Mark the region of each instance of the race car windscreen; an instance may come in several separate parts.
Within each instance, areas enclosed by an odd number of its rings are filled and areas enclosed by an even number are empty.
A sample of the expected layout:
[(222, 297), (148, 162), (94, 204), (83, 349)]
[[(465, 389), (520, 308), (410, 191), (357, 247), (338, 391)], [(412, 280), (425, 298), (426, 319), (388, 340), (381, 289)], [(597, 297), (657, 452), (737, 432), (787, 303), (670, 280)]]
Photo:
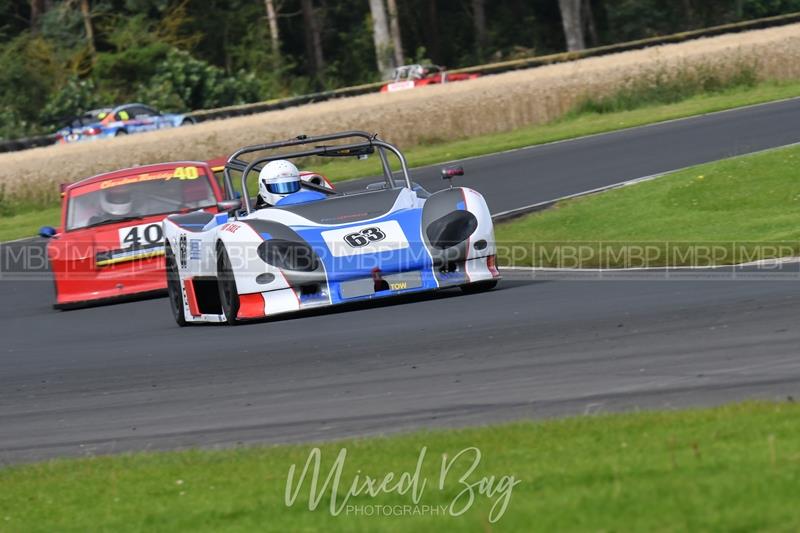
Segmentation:
[(210, 182), (202, 167), (186, 166), (172, 169), (126, 176), (93, 183), (73, 189), (70, 193), (67, 209), (66, 229), (71, 230), (109, 223), (119, 220), (204, 208), (216, 205), (216, 199)]
[(111, 110), (93, 110), (71, 120), (69, 127), (77, 128), (87, 126), (103, 120)]

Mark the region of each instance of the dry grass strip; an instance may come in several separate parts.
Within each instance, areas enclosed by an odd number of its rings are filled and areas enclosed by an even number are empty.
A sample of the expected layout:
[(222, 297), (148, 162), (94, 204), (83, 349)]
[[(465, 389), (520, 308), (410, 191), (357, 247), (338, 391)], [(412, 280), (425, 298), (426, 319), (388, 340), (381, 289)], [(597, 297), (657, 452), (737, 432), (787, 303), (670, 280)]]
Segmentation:
[(623, 88), (641, 84), (643, 79), (658, 83), (670, 76), (699, 76), (712, 70), (716, 76), (735, 75), (745, 65), (754, 69), (759, 79), (800, 79), (800, 24), (704, 39), (487, 77), (473, 81), (393, 94), (371, 94), (249, 116), (204, 123), (195, 126), (82, 144), (53, 146), (0, 155), (0, 182), (5, 202), (19, 201), (40, 204), (52, 203), (57, 197), (57, 184), (72, 181), (98, 173), (140, 164), (183, 159), (205, 159), (227, 154), (241, 146), (292, 137), (301, 133), (316, 134), (347, 129), (360, 129), (379, 132), (382, 137), (405, 147), (436, 141), (445, 141), (516, 129), (524, 126), (549, 122), (561, 116), (589, 95), (595, 97), (613, 94)]

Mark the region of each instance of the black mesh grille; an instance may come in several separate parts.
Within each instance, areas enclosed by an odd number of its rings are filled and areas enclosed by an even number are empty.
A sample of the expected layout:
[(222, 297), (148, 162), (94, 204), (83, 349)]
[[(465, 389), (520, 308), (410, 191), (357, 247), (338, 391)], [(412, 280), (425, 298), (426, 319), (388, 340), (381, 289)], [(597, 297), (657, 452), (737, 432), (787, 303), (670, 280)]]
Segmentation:
[(291, 270), (305, 272), (311, 272), (317, 270), (319, 265), (319, 261), (313, 250), (308, 244), (280, 239), (272, 239), (262, 243), (258, 248), (257, 252), (260, 258), (267, 263), (283, 270)]
[(470, 212), (463, 210), (457, 210), (449, 213), (442, 217), (431, 222), (426, 229), (426, 234), (430, 243), (434, 248), (443, 249), (449, 248), (462, 242), (468, 238), (477, 228), (478, 222), (475, 216)]

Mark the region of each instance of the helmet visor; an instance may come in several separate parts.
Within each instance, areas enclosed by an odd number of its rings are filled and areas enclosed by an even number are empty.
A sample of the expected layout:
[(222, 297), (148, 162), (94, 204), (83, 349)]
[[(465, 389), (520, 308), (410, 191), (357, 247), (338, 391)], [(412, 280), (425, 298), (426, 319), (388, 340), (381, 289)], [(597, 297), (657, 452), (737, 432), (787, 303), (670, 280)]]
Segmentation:
[(278, 183), (267, 184), (266, 187), (269, 192), (273, 194), (290, 194), (299, 191), (301, 186), (299, 179), (298, 181), (294, 181)]
[(105, 195), (106, 201), (112, 204), (121, 205), (128, 204), (131, 200), (131, 196), (129, 191), (124, 188), (120, 188), (119, 190), (108, 190)]

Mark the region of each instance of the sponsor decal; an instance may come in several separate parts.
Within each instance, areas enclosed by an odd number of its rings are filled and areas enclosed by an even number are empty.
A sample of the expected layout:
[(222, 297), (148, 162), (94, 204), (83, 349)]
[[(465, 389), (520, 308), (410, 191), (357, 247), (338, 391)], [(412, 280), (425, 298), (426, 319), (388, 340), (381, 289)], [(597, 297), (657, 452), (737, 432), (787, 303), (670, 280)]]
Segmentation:
[(221, 227), (220, 231), (226, 231), (232, 233), (232, 234), (237, 232), (240, 227), (238, 224), (232, 223), (226, 223)]
[(401, 291), (422, 288), (424, 285), (420, 271), (409, 271), (378, 277), (378, 283), (385, 282), (385, 286), (376, 286), (376, 281), (373, 277), (363, 278), (341, 282), (339, 286), (339, 293), (341, 298), (345, 299), (369, 296), (381, 291)]
[(196, 261), (201, 259), (201, 240), (197, 239), (189, 239), (189, 256), (190, 260)]
[(321, 220), (324, 223), (334, 223), (348, 220), (357, 219), (361, 219), (369, 217), (371, 213), (367, 212), (362, 212), (360, 213), (354, 213), (350, 214), (340, 215), (333, 217), (325, 218)]
[(168, 181), (172, 179), (187, 180), (191, 180), (198, 179), (203, 173), (201, 168), (190, 166), (192, 167), (176, 167), (175, 169), (132, 176), (108, 180), (104, 181), (100, 183), (100, 189), (105, 189), (118, 186), (155, 180), (161, 180)]
[(164, 171), (152, 172), (106, 180), (101, 182), (97, 182), (74, 189), (70, 194), (73, 196), (80, 196), (100, 190), (132, 184), (157, 180), (169, 181), (173, 179), (184, 180), (194, 180), (206, 175), (202, 167), (177, 167), (174, 169), (169, 169)]
[(187, 266), (187, 238), (185, 234), (182, 234), (179, 239), (179, 253), (180, 267), (184, 270)]

